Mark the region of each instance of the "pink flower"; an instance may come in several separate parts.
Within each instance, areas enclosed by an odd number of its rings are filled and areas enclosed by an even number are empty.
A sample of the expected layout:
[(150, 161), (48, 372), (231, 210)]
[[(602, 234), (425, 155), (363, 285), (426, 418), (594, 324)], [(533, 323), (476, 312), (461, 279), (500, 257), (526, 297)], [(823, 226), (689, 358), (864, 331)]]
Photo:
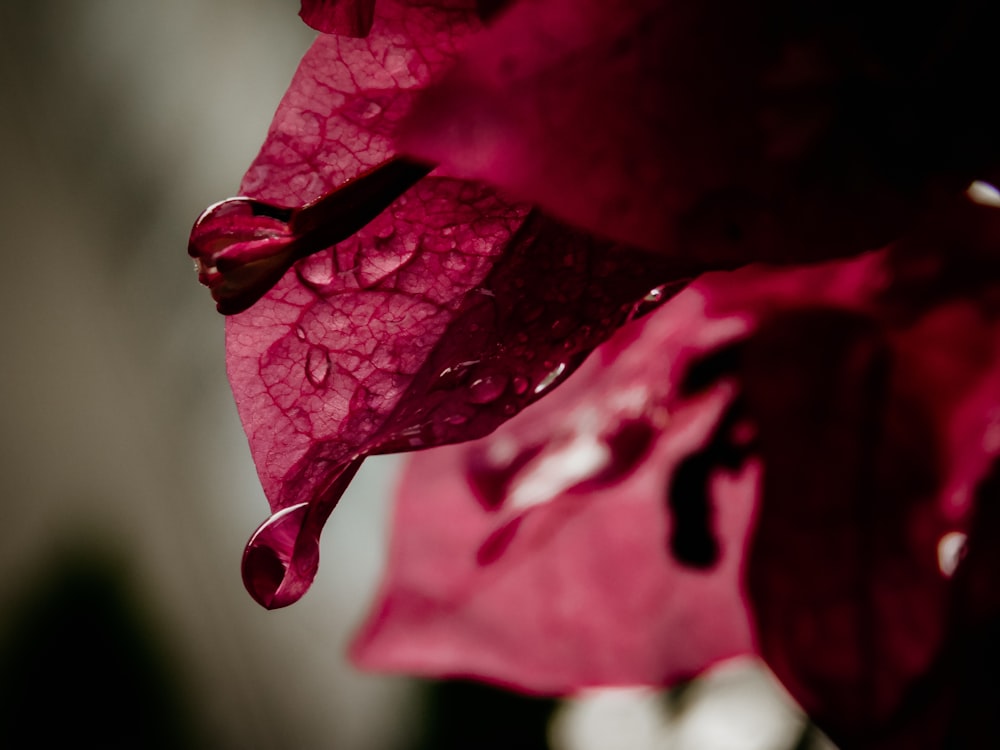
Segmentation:
[(190, 250), (227, 321), (227, 364), (238, 406), (273, 514), (251, 539), (243, 562), (246, 587), (266, 607), (286, 606), (304, 594), (318, 570), (318, 533), (365, 456), (476, 440), (415, 458), (401, 491), (390, 569), (377, 607), (355, 646), (355, 657), (369, 666), (490, 679), (540, 693), (600, 684), (668, 684), (734, 654), (757, 650), (816, 721), (849, 747), (892, 747), (956, 734), (974, 664), (965, 646), (997, 628), (984, 478), (999, 449), (998, 210), (966, 198), (968, 184), (1000, 173), (987, 61), (996, 9), (984, 1), (960, 18), (944, 7), (905, 26), (886, 7), (708, 4), (531, 0), (509, 3), (303, 2), (303, 17), (326, 34), (307, 53), (238, 198), (213, 206), (195, 224)]

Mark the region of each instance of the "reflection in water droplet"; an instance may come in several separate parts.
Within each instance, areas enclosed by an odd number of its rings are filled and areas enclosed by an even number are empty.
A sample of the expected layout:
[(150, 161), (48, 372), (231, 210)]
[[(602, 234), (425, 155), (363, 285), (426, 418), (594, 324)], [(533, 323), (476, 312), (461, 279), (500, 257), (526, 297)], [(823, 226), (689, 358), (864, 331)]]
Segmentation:
[(472, 382), (469, 386), (468, 400), (473, 403), (484, 404), (490, 403), (496, 400), (502, 395), (506, 388), (508, 381), (508, 377), (504, 374), (498, 373), (483, 376)]
[(305, 340), (306, 336), (306, 333), (304, 329), (301, 325), (295, 325), (295, 331), (296, 337), (300, 340)]
[(315, 287), (325, 287), (333, 282), (335, 275), (333, 264), (333, 257), (331, 253), (327, 252), (310, 256), (299, 262), (296, 267), (299, 277), (306, 283)]
[(465, 382), (469, 375), (471, 368), (479, 363), (480, 360), (469, 360), (454, 364), (445, 368), (438, 374), (437, 381), (435, 385), (435, 389), (450, 389), (459, 387)]
[(308, 590), (318, 567), (318, 544), (314, 541), (299, 539), (308, 513), (309, 503), (302, 503), (284, 509), (273, 515), (262, 524), (250, 539), (244, 553), (242, 565), (243, 580), (248, 591), (258, 603), (268, 609), (283, 607), (295, 602)]
[(390, 222), (384, 222), (376, 229), (375, 234), (376, 237), (381, 240), (387, 240), (393, 237), (396, 233), (395, 225)]
[(456, 426), (464, 424), (468, 421), (468, 417), (463, 414), (453, 414), (444, 418), (444, 422), (447, 424)]
[(325, 348), (318, 346), (312, 346), (308, 352), (306, 360), (306, 374), (308, 379), (312, 385), (318, 388), (323, 387), (329, 378), (330, 364), (329, 354)]
[(553, 385), (563, 374), (566, 370), (566, 363), (559, 363), (556, 367), (549, 372), (535, 387), (533, 392), (537, 395), (543, 392)]

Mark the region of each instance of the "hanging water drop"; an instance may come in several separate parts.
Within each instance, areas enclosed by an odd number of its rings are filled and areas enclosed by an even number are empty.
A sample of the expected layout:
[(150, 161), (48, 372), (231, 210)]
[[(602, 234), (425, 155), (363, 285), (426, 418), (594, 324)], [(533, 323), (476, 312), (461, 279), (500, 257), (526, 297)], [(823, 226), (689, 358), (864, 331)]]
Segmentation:
[(248, 591), (257, 602), (268, 609), (280, 608), (295, 602), (308, 590), (318, 567), (318, 543), (307, 536), (303, 538), (302, 531), (308, 517), (309, 503), (301, 503), (281, 510), (265, 521), (252, 536), (245, 549), (242, 564), (243, 581)]

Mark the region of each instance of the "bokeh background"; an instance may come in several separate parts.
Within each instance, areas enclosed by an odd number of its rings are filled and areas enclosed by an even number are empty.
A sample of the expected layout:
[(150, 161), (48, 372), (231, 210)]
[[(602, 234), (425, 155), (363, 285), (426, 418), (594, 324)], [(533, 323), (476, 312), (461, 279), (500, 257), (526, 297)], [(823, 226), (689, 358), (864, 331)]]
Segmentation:
[[(298, 20), (295, 0), (34, 0), (0, 3), (0, 258), (0, 395), (0, 747), (83, 747), (391, 750), (544, 748), (548, 738), (558, 750), (778, 748), (799, 742), (803, 720), (783, 708), (758, 673), (738, 669), (722, 674), (716, 708), (705, 714), (702, 685), (665, 696), (633, 690), (593, 696), (562, 709), (550, 724), (555, 702), (521, 698), (483, 687), (360, 674), (347, 664), (343, 649), (372, 596), (382, 564), (395, 458), (369, 460), (323, 535), (321, 574), (309, 595), (290, 609), (265, 613), (242, 589), (238, 564), (247, 537), (268, 514), (223, 372), (223, 323), (185, 256), (188, 230), (202, 208), (234, 193), (303, 51), (315, 35)], [(686, 730), (665, 734), (665, 717), (680, 706), (700, 706)]]
[(3, 153), (0, 204), (2, 347), (0, 351), (0, 488), (0, 655), (4, 721), (0, 746), (48, 747), (45, 737), (77, 737), (73, 746), (130, 747), (291, 748), (330, 747), (359, 750), (406, 747), (420, 698), (411, 681), (360, 675), (347, 666), (342, 649), (371, 595), (381, 562), (392, 459), (367, 467), (324, 538), (322, 580), (299, 606), (269, 614), (243, 592), (238, 564), (246, 538), (268, 513), (232, 403), (223, 365), (223, 321), (197, 281), (185, 249), (189, 226), (206, 205), (232, 195), (264, 136), (270, 117), (313, 33), (300, 22), (291, 0), (35, 0), (0, 3), (0, 135)]

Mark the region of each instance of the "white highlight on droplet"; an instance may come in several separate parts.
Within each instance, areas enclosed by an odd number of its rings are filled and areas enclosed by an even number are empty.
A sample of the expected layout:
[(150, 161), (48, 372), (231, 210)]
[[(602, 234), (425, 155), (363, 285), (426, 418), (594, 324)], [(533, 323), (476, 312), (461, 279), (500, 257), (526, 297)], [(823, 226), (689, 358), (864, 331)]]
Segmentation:
[(538, 383), (534, 389), (535, 395), (540, 394), (551, 386), (566, 370), (566, 363), (560, 363)]
[(966, 191), (966, 194), (972, 201), (981, 205), (996, 207), (1000, 207), (1000, 191), (992, 184), (982, 181), (973, 181)]
[(958, 567), (967, 536), (964, 532), (952, 531), (943, 535), (938, 543), (937, 552), (939, 569), (943, 575), (950, 578)]

